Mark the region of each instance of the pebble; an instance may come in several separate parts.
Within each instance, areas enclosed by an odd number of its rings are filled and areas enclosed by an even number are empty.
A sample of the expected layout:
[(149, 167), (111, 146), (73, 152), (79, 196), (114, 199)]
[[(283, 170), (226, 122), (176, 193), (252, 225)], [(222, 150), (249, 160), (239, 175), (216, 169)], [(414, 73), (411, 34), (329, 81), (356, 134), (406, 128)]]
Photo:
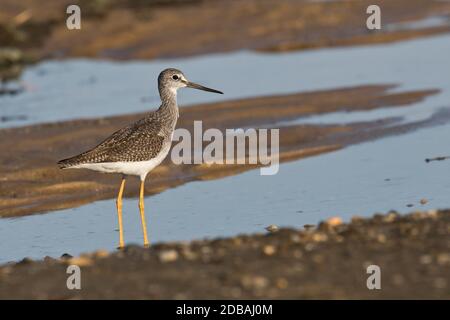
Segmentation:
[(420, 258), (420, 263), (423, 264), (430, 264), (432, 261), (432, 257), (429, 255), (422, 255)]
[(93, 257), (100, 258), (104, 258), (108, 256), (109, 256), (109, 252), (107, 250), (101, 249), (96, 251), (95, 251), (93, 255), (95, 256)]
[(196, 259), (197, 258), (197, 254), (188, 248), (187, 248), (182, 251), (183, 256), (188, 260), (192, 260), (191, 261)]
[(290, 238), (291, 242), (295, 243), (299, 243), (301, 240), (300, 236), (298, 234), (294, 234), (290, 236)]
[(433, 218), (437, 218), (438, 216), (438, 211), (435, 209), (431, 209), (433, 210), (428, 210), (427, 213), (427, 215)]
[(57, 260), (49, 256), (45, 256), (43, 260), (45, 262), (50, 264), (55, 262)]
[(276, 249), (275, 246), (271, 245), (267, 245), (263, 247), (263, 251), (265, 255), (270, 256), (274, 255), (276, 253)]
[(434, 287), (438, 289), (442, 289), (446, 288), (447, 284), (447, 282), (445, 278), (437, 278), (433, 280), (433, 283)]
[(446, 253), (441, 253), (437, 255), (437, 260), (438, 264), (442, 265), (449, 264), (450, 264), (450, 254)]
[(316, 242), (323, 242), (328, 240), (328, 238), (326, 234), (322, 233), (314, 233), (312, 237), (312, 240)]
[(270, 232), (273, 233), (273, 232), (277, 232), (279, 229), (279, 227), (273, 224), (270, 225), (265, 228), (265, 229)]
[(66, 262), (71, 265), (76, 265), (80, 267), (90, 266), (93, 264), (93, 260), (90, 258), (86, 256), (82, 256), (78, 257), (70, 258)]
[(18, 264), (27, 264), (32, 262), (34, 260), (30, 259), (32, 258), (27, 257), (23, 258), (20, 262), (19, 260)]
[(293, 257), (298, 259), (301, 258), (302, 258), (303, 254), (301, 250), (295, 250), (293, 253)]
[(383, 234), (378, 234), (377, 237), (377, 241), (381, 243), (385, 243), (386, 241), (386, 236)]
[(424, 198), (420, 200), (420, 204), (424, 205), (428, 203), (428, 200)]
[(383, 220), (386, 222), (390, 223), (391, 222), (395, 221), (397, 219), (398, 215), (399, 214), (391, 212), (389, 213), (385, 216)]
[(405, 280), (403, 276), (404, 275), (398, 274), (394, 274), (393, 279), (394, 284), (398, 286), (400, 286), (404, 285)]
[(288, 281), (284, 278), (278, 278), (276, 281), (276, 286), (280, 289), (284, 289), (288, 287)]
[(243, 243), (241, 238), (233, 238), (232, 241), (235, 246), (239, 246), (243, 244), (241, 243)]
[(178, 258), (178, 252), (175, 250), (165, 250), (159, 253), (159, 260), (164, 263), (167, 263), (176, 261)]
[(267, 287), (269, 283), (268, 279), (262, 276), (258, 276), (246, 275), (241, 280), (243, 287), (248, 288), (259, 289), (263, 289)]
[(360, 222), (364, 220), (364, 218), (360, 216), (352, 216), (351, 219), (351, 223), (356, 223)]
[(242, 290), (238, 287), (233, 287), (228, 290), (230, 296), (236, 299), (240, 297), (241, 297), (242, 293)]
[(202, 248), (201, 246), (201, 250), (202, 254), (207, 255), (213, 254), (212, 253), (212, 248), (211, 248), (207, 246), (203, 246)]
[(343, 222), (341, 218), (339, 217), (331, 217), (325, 221), (327, 222), (329, 226), (334, 227), (342, 224)]

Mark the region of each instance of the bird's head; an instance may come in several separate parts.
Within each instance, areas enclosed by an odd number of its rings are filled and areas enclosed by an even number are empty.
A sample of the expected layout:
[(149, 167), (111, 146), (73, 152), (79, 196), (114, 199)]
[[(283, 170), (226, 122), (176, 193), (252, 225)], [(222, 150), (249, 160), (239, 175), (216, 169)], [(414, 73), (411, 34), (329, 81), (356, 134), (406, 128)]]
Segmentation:
[(192, 82), (187, 80), (184, 74), (180, 70), (172, 68), (164, 69), (160, 74), (158, 78), (158, 84), (160, 91), (164, 88), (167, 88), (175, 93), (180, 88), (189, 87), (187, 88), (192, 88), (215, 93), (223, 94), (223, 92), (203, 86)]

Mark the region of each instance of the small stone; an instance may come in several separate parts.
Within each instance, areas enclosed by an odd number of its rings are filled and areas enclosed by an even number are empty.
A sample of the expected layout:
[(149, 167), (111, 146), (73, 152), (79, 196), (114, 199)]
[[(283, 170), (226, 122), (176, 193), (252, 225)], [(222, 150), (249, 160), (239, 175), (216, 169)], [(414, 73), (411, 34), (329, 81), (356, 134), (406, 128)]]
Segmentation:
[(273, 233), (273, 232), (277, 232), (279, 229), (279, 227), (273, 224), (270, 225), (265, 228), (265, 229), (270, 232)]
[(334, 227), (342, 224), (343, 223), (341, 218), (339, 217), (331, 217), (325, 221), (327, 222), (329, 226)]
[(420, 204), (424, 205), (428, 203), (428, 200), (424, 198), (420, 200)]
[(293, 253), (293, 257), (299, 259), (300, 257), (301, 259), (303, 255), (302, 251), (298, 250), (295, 250)]
[(412, 213), (411, 216), (414, 220), (420, 220), (424, 218), (426, 218), (426, 214), (424, 212), (418, 211), (416, 211)]
[(391, 212), (389, 213), (385, 216), (383, 220), (388, 223), (392, 222), (396, 220), (398, 216), (398, 214)]
[(94, 257), (99, 258), (104, 258), (108, 256), (109, 256), (109, 252), (105, 250), (101, 249), (94, 252)]
[(267, 287), (268, 283), (268, 280), (266, 278), (259, 276), (258, 276), (254, 278), (254, 287), (258, 289)]
[(432, 257), (429, 255), (422, 255), (420, 258), (420, 263), (423, 264), (430, 264), (432, 261)]
[(377, 237), (377, 241), (381, 243), (385, 243), (386, 241), (386, 236), (383, 234), (378, 234)]
[(288, 281), (284, 278), (278, 278), (276, 281), (276, 286), (280, 289), (284, 289), (288, 287)]
[(445, 289), (447, 285), (447, 280), (444, 278), (437, 278), (433, 280), (433, 284), (435, 288), (440, 289)]
[(268, 279), (264, 277), (260, 276), (255, 276), (247, 275), (242, 278), (241, 282), (243, 286), (243, 287), (248, 288), (259, 289), (263, 289), (267, 287), (269, 283)]
[(446, 253), (441, 253), (437, 255), (437, 263), (441, 265), (450, 264), (450, 254)]
[(0, 268), (0, 275), (7, 275), (11, 273), (13, 269), (9, 266), (4, 266)]
[(27, 257), (23, 258), (20, 262), (19, 260), (18, 264), (28, 264), (32, 262), (34, 260), (30, 259), (32, 258)]
[(176, 261), (178, 258), (178, 252), (175, 250), (165, 250), (159, 253), (159, 260), (164, 263), (167, 263)]
[(304, 227), (304, 229), (309, 230), (313, 229), (315, 226), (315, 225), (310, 224), (306, 224), (302, 227)]
[(413, 207), (415, 206), (412, 204), (407, 204), (406, 207), (410, 207), (408, 208)]
[(90, 258), (86, 256), (79, 256), (81, 257), (77, 257), (71, 258), (67, 260), (68, 264), (73, 265), (78, 265), (76, 266), (82, 267), (89, 266), (93, 264), (93, 260)]
[(325, 259), (323, 255), (317, 254), (315, 254), (312, 258), (313, 261), (317, 264), (322, 264)]
[(48, 263), (52, 263), (56, 261), (55, 259), (49, 256), (45, 256), (43, 260), (44, 262)]
[(405, 280), (403, 276), (404, 275), (398, 274), (394, 274), (393, 279), (394, 284), (397, 286), (402, 286), (404, 284)]
[(427, 213), (427, 215), (433, 218), (437, 218), (438, 216), (438, 210), (434, 209), (430, 210), (428, 210)]
[(73, 257), (73, 256), (67, 253), (65, 253), (61, 255), (61, 259), (69, 259)]
[(312, 240), (316, 242), (323, 242), (328, 240), (328, 238), (326, 234), (322, 233), (314, 233), (312, 237)]
[(352, 216), (351, 219), (351, 223), (356, 223), (360, 222), (364, 220), (364, 218), (360, 216)]
[(184, 293), (176, 293), (174, 296), (174, 300), (187, 300), (188, 298), (188, 296)]
[(265, 245), (263, 249), (263, 253), (268, 256), (271, 256), (275, 254), (276, 253), (276, 249), (275, 246), (271, 245)]
[(290, 236), (290, 240), (294, 243), (299, 243), (301, 240), (300, 236), (298, 234), (294, 234)]
[(202, 254), (207, 255), (208, 255), (212, 254), (212, 250), (213, 252), (212, 248), (211, 248), (207, 246), (203, 246), (202, 248), (201, 246), (201, 250)]
[(238, 287), (234, 287), (229, 289), (229, 295), (234, 298), (236, 299), (240, 297), (241, 297), (242, 293), (242, 290)]
[(196, 259), (197, 258), (197, 254), (188, 248), (182, 251), (182, 255), (188, 260), (192, 260), (191, 261)]
[(233, 238), (232, 241), (235, 246), (241, 246), (242, 244), (242, 239), (240, 238)]

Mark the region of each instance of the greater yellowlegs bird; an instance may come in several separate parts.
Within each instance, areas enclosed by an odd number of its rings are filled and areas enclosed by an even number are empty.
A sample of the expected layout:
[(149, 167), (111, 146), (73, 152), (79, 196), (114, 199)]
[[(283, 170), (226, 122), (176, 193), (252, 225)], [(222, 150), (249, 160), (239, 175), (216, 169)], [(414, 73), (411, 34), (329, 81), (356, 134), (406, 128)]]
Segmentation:
[(162, 71), (158, 78), (158, 88), (162, 104), (156, 111), (149, 113), (146, 117), (115, 132), (98, 145), (92, 149), (73, 157), (59, 161), (60, 168), (82, 168), (109, 173), (122, 173), (122, 179), (117, 198), (117, 209), (119, 229), (119, 248), (124, 248), (122, 217), (122, 197), (127, 175), (139, 176), (141, 181), (140, 190), (139, 206), (145, 247), (149, 247), (144, 209), (144, 184), (147, 174), (162, 162), (169, 152), (173, 134), (179, 114), (177, 102), (177, 89), (185, 87), (193, 88), (211, 92), (223, 94), (222, 92), (188, 81), (180, 70), (170, 68)]

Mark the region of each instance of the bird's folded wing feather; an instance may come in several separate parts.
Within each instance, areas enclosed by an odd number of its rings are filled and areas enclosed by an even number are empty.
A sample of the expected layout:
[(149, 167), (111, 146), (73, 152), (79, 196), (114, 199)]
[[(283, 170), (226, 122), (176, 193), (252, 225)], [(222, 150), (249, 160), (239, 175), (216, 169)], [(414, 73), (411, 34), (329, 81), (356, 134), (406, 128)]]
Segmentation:
[(60, 161), (59, 164), (65, 167), (86, 163), (121, 162), (142, 161), (146, 161), (156, 157), (162, 148), (164, 143), (164, 138), (161, 134), (162, 123), (159, 119), (152, 117), (147, 117), (117, 131), (94, 148), (77, 156)]

